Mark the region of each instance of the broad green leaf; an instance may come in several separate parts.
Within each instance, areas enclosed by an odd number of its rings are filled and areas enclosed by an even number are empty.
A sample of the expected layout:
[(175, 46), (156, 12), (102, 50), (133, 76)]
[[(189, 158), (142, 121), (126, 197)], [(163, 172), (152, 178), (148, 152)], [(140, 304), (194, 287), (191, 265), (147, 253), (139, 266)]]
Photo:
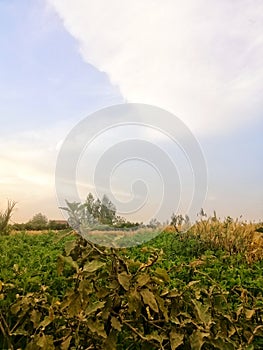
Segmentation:
[(175, 350), (176, 349), (181, 345), (183, 344), (184, 336), (185, 335), (177, 332), (173, 329), (170, 333), (169, 335), (170, 339), (171, 350)]
[(79, 267), (76, 261), (73, 260), (71, 256), (61, 256), (60, 254), (60, 258), (65, 262), (75, 269), (77, 272), (79, 269)]
[(83, 270), (84, 271), (92, 273), (98, 270), (104, 266), (105, 266), (105, 263), (98, 260), (92, 260), (92, 261), (85, 264)]
[(151, 309), (157, 313), (159, 312), (159, 310), (154, 294), (148, 289), (142, 289), (140, 292), (141, 295), (143, 299), (144, 304), (148, 305)]
[(76, 241), (74, 240), (72, 241), (68, 241), (66, 242), (64, 247), (66, 255), (68, 256), (75, 247), (76, 245)]
[(57, 273), (60, 277), (61, 276), (64, 268), (64, 261), (62, 257), (62, 255), (59, 255), (57, 258)]
[(245, 349), (246, 350), (254, 350), (255, 349), (253, 344), (248, 345)]
[(128, 273), (124, 271), (122, 273), (118, 274), (118, 280), (121, 286), (127, 291), (129, 290), (130, 286), (130, 275), (126, 274)]

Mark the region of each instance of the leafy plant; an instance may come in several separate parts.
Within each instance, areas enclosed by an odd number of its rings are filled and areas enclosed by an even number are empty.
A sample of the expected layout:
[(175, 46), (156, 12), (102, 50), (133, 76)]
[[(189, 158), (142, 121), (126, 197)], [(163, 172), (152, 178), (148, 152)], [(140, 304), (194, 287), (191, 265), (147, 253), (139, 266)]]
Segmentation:
[[(54, 297), (49, 287), (43, 285), (36, 291), (23, 295), (19, 294), (5, 317), (1, 315), (1, 328), (6, 342), (0, 345), (16, 348), (35, 349), (118, 349), (254, 349), (260, 349), (262, 345), (262, 295), (255, 296), (242, 286), (234, 286), (227, 290), (211, 277), (211, 273), (203, 272), (203, 268), (211, 258), (209, 255), (193, 260), (189, 263), (175, 264), (168, 269), (162, 267), (165, 260), (165, 254), (157, 248), (143, 247), (141, 252), (147, 256), (144, 262), (128, 257), (130, 251), (102, 248), (82, 239), (67, 241), (64, 253), (58, 256), (58, 273), (65, 276), (68, 282), (68, 288), (65, 294)], [(1, 292), (4, 296), (12, 287), (7, 283), (1, 283)], [(174, 274), (181, 281), (180, 285), (173, 285)], [(185, 275), (180, 276), (180, 269), (186, 269), (188, 282)]]
[(8, 200), (7, 207), (5, 211), (4, 212), (0, 212), (0, 235), (5, 235), (9, 233), (9, 223), (14, 209), (16, 204), (16, 202)]

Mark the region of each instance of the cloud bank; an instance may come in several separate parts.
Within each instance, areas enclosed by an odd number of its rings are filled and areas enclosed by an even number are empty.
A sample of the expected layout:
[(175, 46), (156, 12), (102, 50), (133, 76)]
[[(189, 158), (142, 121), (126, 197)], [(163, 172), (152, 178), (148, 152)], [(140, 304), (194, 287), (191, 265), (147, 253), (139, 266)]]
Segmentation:
[(83, 59), (108, 74), (112, 84), (118, 85), (123, 96), (129, 102), (138, 102), (156, 105), (172, 112), (180, 118), (195, 132), (207, 135), (213, 133), (223, 132), (244, 126), (259, 117), (263, 106), (263, 66), (263, 2), (259, 0), (220, 1), (202, 0), (191, 0), (184, 2), (177, 0), (143, 0), (139, 1), (115, 0), (79, 0), (77, 4), (75, 0), (47, 0), (61, 18), (67, 31), (78, 41)]

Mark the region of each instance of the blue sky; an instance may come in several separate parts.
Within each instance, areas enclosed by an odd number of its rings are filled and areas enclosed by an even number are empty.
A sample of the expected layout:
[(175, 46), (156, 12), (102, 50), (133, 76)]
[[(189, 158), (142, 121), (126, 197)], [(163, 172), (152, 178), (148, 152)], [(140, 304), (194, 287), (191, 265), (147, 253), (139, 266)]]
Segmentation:
[[(164, 7), (161, 1), (145, 1), (135, 4), (113, 0), (110, 6), (106, 0), (85, 2), (81, 0), (78, 5), (72, 0), (39, 0), (35, 1), (1, 0), (0, 5), (0, 118), (1, 122), (0, 135), (0, 201), (3, 209), (8, 198), (19, 202), (14, 217), (14, 221), (26, 221), (37, 212), (42, 212), (52, 219), (62, 216), (57, 207), (54, 179), (56, 160), (60, 145), (73, 127), (86, 116), (101, 108), (126, 101), (152, 104), (168, 110), (178, 116), (192, 131), (200, 143), (207, 161), (208, 179), (208, 193), (204, 207), (210, 214), (215, 209), (221, 217), (229, 215), (235, 217), (242, 215), (248, 220), (263, 219), (263, 137), (263, 72), (262, 68), (263, 52), (262, 3), (242, 0), (237, 6), (234, 1), (201, 1), (197, 6), (195, 1), (189, 1), (185, 6), (178, 1), (167, 1)], [(103, 141), (106, 148), (121, 136), (114, 133)], [(130, 137), (130, 130), (121, 133), (122, 138)], [(94, 163), (100, 152), (97, 148), (92, 158)], [(158, 145), (158, 138), (151, 137), (152, 142)], [(125, 182), (124, 170), (121, 181)]]

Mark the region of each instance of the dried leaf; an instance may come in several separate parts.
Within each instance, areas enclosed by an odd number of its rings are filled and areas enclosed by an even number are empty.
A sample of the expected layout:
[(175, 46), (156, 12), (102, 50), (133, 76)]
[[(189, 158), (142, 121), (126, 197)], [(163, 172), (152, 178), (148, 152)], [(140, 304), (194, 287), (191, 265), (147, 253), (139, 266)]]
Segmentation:
[(226, 340), (221, 338), (221, 337), (217, 337), (219, 338), (209, 340), (209, 341), (216, 349), (221, 350), (221, 349), (228, 350), (234, 350), (235, 348), (233, 344), (225, 341)]
[(87, 323), (86, 322), (88, 328), (89, 328), (91, 332), (96, 333), (100, 336), (106, 339), (107, 337), (107, 335), (104, 328), (104, 324), (96, 320), (95, 322), (91, 320), (88, 320)]
[(104, 302), (98, 302), (88, 305), (88, 306), (85, 311), (85, 314), (88, 315), (89, 315), (97, 311), (98, 310), (103, 308), (106, 302), (107, 301), (102, 301)]
[(98, 260), (92, 260), (92, 261), (85, 264), (83, 270), (84, 271), (91, 273), (92, 273), (98, 270), (104, 266), (105, 266), (105, 263)]
[(49, 335), (48, 335), (42, 334), (44, 335), (39, 336), (38, 341), (37, 339), (36, 345), (40, 347), (41, 349), (48, 350), (55, 350), (55, 347), (53, 341), (53, 336)]
[(168, 310), (166, 306), (165, 307), (165, 303), (164, 301), (161, 297), (157, 296), (155, 297), (158, 304), (159, 308), (161, 311), (164, 317), (166, 322), (168, 322), (169, 321)]
[(111, 324), (113, 328), (119, 331), (121, 331), (122, 326), (121, 323), (116, 317), (112, 316), (111, 319)]
[(148, 305), (151, 309), (157, 313), (159, 312), (159, 310), (154, 294), (148, 289), (142, 289), (140, 292), (141, 295), (143, 299), (144, 304)]
[(155, 274), (163, 280), (163, 281), (168, 282), (170, 281), (170, 278), (166, 270), (158, 267), (155, 271)]
[(61, 276), (64, 268), (64, 261), (62, 257), (62, 255), (59, 255), (57, 258), (57, 273), (60, 277)]
[(147, 284), (150, 280), (150, 276), (148, 274), (144, 273), (140, 275), (139, 275), (137, 279), (137, 283), (138, 287), (142, 287)]
[(42, 314), (38, 311), (34, 309), (33, 309), (31, 313), (31, 315), (30, 319), (32, 322), (35, 328), (37, 328), (39, 325), (41, 317)]
[(69, 336), (65, 341), (61, 343), (61, 350), (68, 350), (69, 348), (72, 337), (73, 336)]
[(194, 350), (201, 350), (202, 346), (204, 343), (204, 338), (209, 336), (209, 333), (201, 332), (200, 330), (196, 330), (191, 334), (190, 339), (191, 349)]
[(146, 335), (146, 339), (149, 341), (155, 340), (156, 341), (161, 345), (164, 339), (163, 337), (156, 332), (154, 332), (148, 335)]
[(193, 299), (192, 301), (194, 305), (197, 312), (197, 314), (199, 318), (205, 325), (209, 325), (211, 323), (212, 317), (211, 319), (211, 314), (209, 312), (209, 305), (204, 305), (200, 302), (196, 300)]
[(81, 300), (80, 295), (77, 293), (71, 297), (69, 306), (68, 307), (68, 313), (70, 317), (73, 317), (78, 315), (82, 309)]
[(184, 336), (185, 335), (177, 332), (173, 329), (170, 333), (169, 338), (170, 336), (170, 340), (171, 350), (174, 350), (178, 348), (179, 346), (183, 344)]
[(64, 262), (68, 263), (71, 267), (73, 267), (78, 273), (79, 267), (76, 261), (73, 260), (71, 256), (60, 256)]
[(117, 348), (117, 335), (118, 335), (116, 330), (115, 329), (111, 329), (110, 333), (104, 343), (103, 348), (103, 349), (108, 350), (116, 350)]
[(253, 309), (246, 309), (245, 312), (246, 319), (250, 320), (253, 316), (255, 314), (255, 310)]
[(118, 280), (121, 286), (127, 291), (129, 290), (130, 286), (130, 276), (126, 273), (128, 272), (123, 271), (122, 273), (118, 274)]
[(10, 309), (11, 309), (11, 313), (14, 314), (16, 314), (20, 311), (21, 307), (21, 303), (19, 302), (14, 304), (13, 304)]
[(64, 247), (66, 255), (66, 256), (70, 256), (69, 255), (73, 249), (74, 249), (76, 245), (76, 241), (74, 240), (72, 241), (68, 241), (66, 242)]
[(40, 322), (42, 323), (39, 324), (39, 327), (42, 327), (40, 328), (45, 329), (52, 321), (49, 316), (45, 316), (44, 320)]
[(137, 291), (138, 290), (134, 290), (130, 292), (128, 296), (128, 311), (130, 314), (134, 312), (138, 315), (140, 314), (142, 304), (140, 295), (139, 294)]

